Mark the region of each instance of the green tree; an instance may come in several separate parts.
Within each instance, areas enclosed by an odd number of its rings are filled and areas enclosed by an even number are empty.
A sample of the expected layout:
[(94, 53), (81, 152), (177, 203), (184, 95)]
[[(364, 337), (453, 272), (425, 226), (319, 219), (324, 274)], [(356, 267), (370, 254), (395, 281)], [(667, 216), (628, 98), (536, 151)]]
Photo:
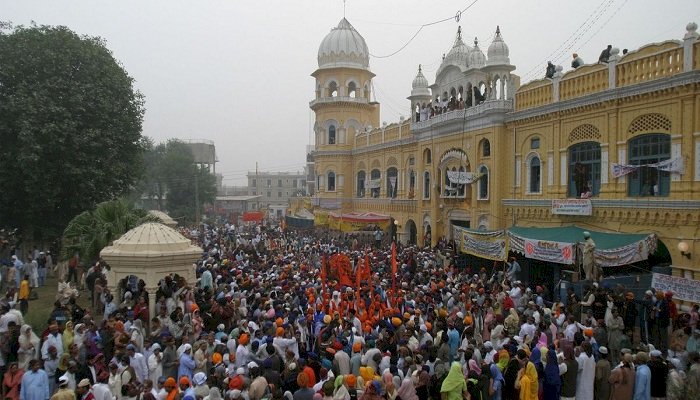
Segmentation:
[(36, 240), (57, 238), (73, 217), (103, 201), (114, 199), (129, 191), (141, 172), (143, 98), (133, 87), (133, 80), (114, 58), (102, 39), (78, 35), (65, 27), (36, 26), (9, 28), (6, 23), (0, 29), (0, 150), (0, 186), (5, 190), (0, 199), (0, 225), (18, 228), (23, 237)]
[(159, 218), (150, 214), (145, 210), (134, 208), (133, 204), (123, 199), (119, 199), (98, 204), (95, 209), (83, 212), (74, 217), (68, 224), (63, 233), (61, 257), (65, 259), (78, 252), (83, 259), (90, 263), (97, 260), (102, 249), (131, 229), (146, 222), (162, 222)]
[[(197, 206), (202, 213), (205, 204), (211, 204), (215, 200), (216, 192), (216, 177), (206, 169), (196, 165), (190, 148), (183, 142), (176, 140), (171, 140), (164, 144), (153, 145), (153, 142), (144, 154), (144, 173), (138, 187), (142, 194), (150, 199), (157, 199), (159, 205), (165, 202), (165, 208), (171, 217), (186, 224), (194, 221)], [(195, 193), (198, 189), (199, 195), (199, 204), (195, 207)]]

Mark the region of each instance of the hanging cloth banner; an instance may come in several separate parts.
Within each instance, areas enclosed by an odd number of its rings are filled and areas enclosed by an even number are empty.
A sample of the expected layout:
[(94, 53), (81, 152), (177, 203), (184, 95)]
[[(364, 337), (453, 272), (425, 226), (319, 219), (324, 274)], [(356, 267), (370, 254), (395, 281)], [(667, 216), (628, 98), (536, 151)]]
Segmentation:
[(366, 186), (365, 184), (366, 189), (377, 189), (381, 187), (381, 179), (374, 179), (366, 182)]
[(505, 230), (493, 231), (475, 231), (467, 230), (463, 228), (455, 227), (455, 239), (460, 245), (460, 249), (462, 252), (486, 259), (500, 261), (506, 261), (508, 253), (508, 242)]
[(649, 167), (653, 167), (658, 169), (664, 171), (681, 174), (685, 173), (684, 172), (684, 165), (682, 157), (676, 157), (671, 159), (666, 160), (653, 164), (648, 165)]
[(636, 165), (626, 165), (622, 164), (612, 163), (611, 168), (613, 177), (615, 178), (619, 178), (635, 171), (640, 167)]
[(524, 253), (527, 258), (535, 259), (544, 261), (570, 265), (574, 263), (574, 257), (573, 244), (569, 243), (539, 240), (525, 239), (524, 244)]
[(447, 171), (447, 176), (451, 184), (469, 184), (473, 183), (480, 178), (481, 175), (476, 173), (459, 171)]
[(639, 168), (643, 167), (656, 168), (663, 171), (680, 174), (684, 174), (684, 165), (682, 157), (677, 157), (669, 159), (657, 163), (638, 165), (631, 165), (612, 163), (611, 166), (611, 171), (614, 178), (619, 178), (635, 171)]

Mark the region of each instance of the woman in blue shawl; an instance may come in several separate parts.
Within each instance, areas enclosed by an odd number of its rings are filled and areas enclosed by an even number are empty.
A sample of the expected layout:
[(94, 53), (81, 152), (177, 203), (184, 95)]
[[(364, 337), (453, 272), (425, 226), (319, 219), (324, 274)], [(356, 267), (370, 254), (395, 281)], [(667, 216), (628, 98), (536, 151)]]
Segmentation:
[(560, 398), (561, 380), (559, 372), (559, 367), (556, 352), (554, 348), (551, 345), (547, 355), (547, 364), (544, 371), (543, 398), (545, 400), (559, 400)]
[(544, 366), (542, 362), (542, 356), (541, 351), (539, 347), (535, 346), (530, 355), (529, 359), (534, 365), (537, 372), (538, 380), (538, 391), (541, 399), (542, 393), (544, 373)]
[(502, 393), (505, 380), (501, 372), (496, 363), (492, 363), (490, 366), (491, 378), (492, 383), (489, 392), (492, 400), (502, 400)]

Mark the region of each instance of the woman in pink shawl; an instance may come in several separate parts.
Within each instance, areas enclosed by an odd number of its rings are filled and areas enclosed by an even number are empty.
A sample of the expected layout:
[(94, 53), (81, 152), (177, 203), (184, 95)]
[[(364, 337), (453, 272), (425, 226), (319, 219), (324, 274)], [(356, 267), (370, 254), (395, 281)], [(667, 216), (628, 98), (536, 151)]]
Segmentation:
[(484, 307), (486, 311), (483, 321), (482, 337), (483, 341), (491, 341), (491, 330), (493, 327), (495, 321), (495, 317), (491, 303), (488, 299), (484, 303)]
[(398, 396), (401, 400), (418, 400), (418, 398), (413, 382), (411, 378), (405, 378), (402, 382), (400, 387), (397, 392)]
[(538, 341), (536, 345), (536, 348), (542, 348), (540, 347), (548, 348), (548, 340), (546, 335), (544, 332), (540, 332), (539, 340)]

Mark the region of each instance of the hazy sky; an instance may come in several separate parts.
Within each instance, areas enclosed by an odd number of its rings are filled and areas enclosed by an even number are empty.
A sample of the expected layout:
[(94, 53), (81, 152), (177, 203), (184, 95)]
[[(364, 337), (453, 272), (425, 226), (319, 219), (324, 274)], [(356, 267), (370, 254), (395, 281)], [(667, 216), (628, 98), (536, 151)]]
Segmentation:
[[(136, 81), (136, 87), (146, 98), (144, 134), (160, 142), (172, 138), (215, 140), (219, 161), (216, 171), (224, 174), (224, 185), (243, 184), (246, 172), (254, 170), (257, 161), (261, 170), (302, 171), (306, 145), (310, 144), (312, 117), (308, 104), (314, 95), (314, 80), (310, 75), (317, 67), (318, 44), (343, 16), (343, 0), (288, 0), (254, 1), (223, 0), (161, 1), (133, 0), (104, 1), (92, 0), (0, 0), (0, 19), (18, 24), (65, 25), (80, 34), (103, 37), (114, 55)], [(651, 42), (682, 38), (688, 21), (700, 22), (700, 6), (696, 0), (549, 0), (347, 0), (345, 15), (367, 42), (371, 54), (370, 67), (375, 74), (374, 94), (381, 105), (381, 120), (390, 123), (410, 114), (407, 98), (419, 64), (423, 64), (426, 77), (432, 84), (443, 53), (450, 50), (459, 24), (469, 45), (476, 35), (485, 54), (498, 24), (522, 83), (543, 76), (547, 59), (568, 68), (572, 52), (577, 51), (587, 63), (595, 60), (606, 45), (632, 49)], [(448, 21), (425, 27), (399, 54), (380, 59), (404, 46), (421, 26), (447, 17)], [(457, 23), (453, 16), (474, 2)]]

